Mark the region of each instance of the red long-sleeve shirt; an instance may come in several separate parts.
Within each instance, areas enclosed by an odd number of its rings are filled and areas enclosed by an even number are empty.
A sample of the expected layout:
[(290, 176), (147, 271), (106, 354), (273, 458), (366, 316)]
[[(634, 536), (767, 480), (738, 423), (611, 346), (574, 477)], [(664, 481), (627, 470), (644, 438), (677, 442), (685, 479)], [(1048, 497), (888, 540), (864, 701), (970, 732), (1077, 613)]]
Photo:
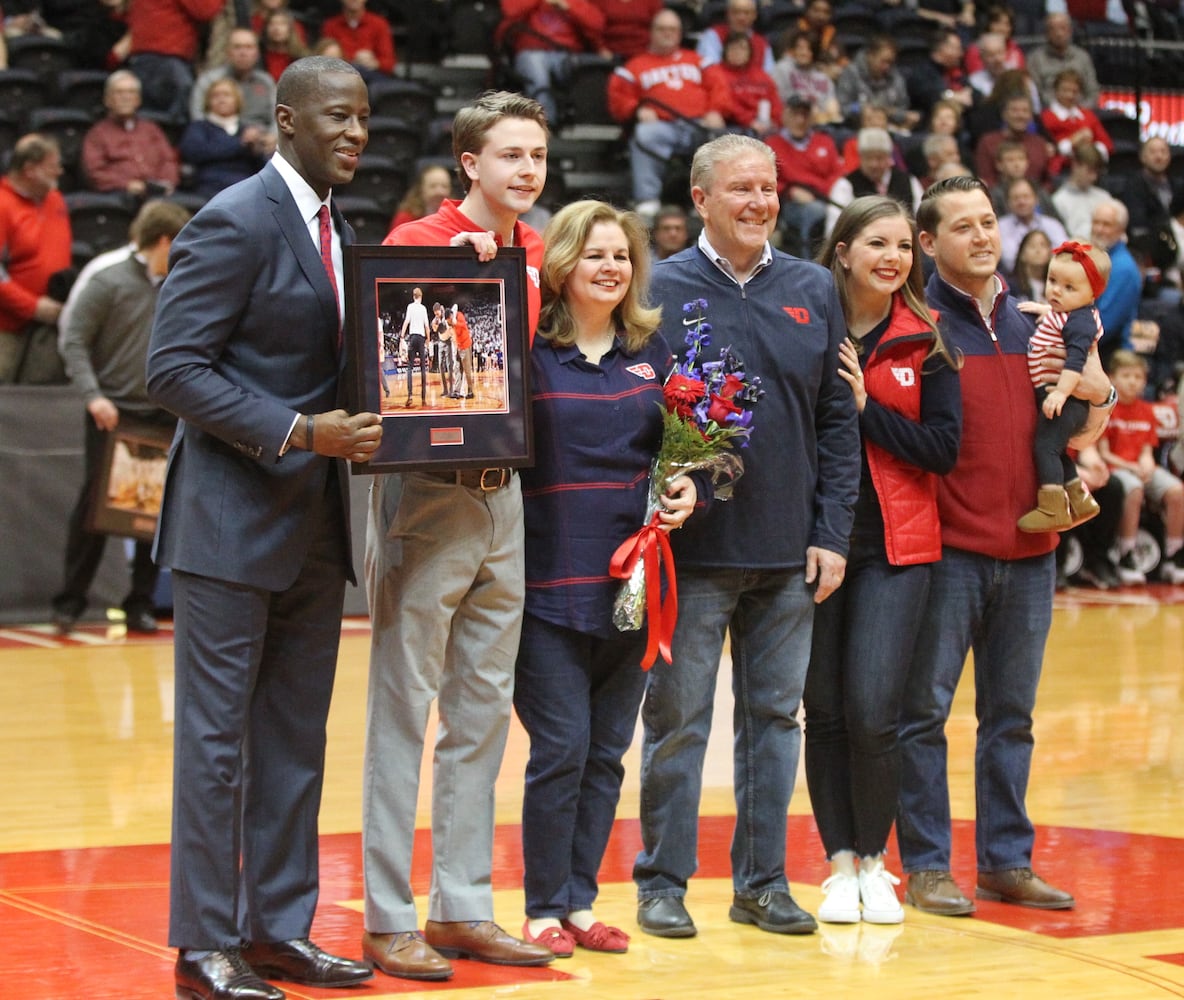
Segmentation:
[(1107, 157), (1114, 152), (1114, 142), (1093, 111), (1088, 108), (1067, 108), (1055, 103), (1041, 111), (1040, 125), (1057, 148), (1057, 154), (1052, 157), (1049, 163), (1050, 176), (1057, 176), (1066, 168), (1071, 158), (1070, 139), (1073, 134), (1082, 129), (1088, 129), (1091, 133), (1094, 144), (1103, 148)]
[[(597, 50), (602, 43), (605, 15), (599, 5), (588, 0), (567, 0), (567, 9), (561, 9), (543, 0), (502, 0), (503, 19), (497, 30), (497, 38), (511, 37), (514, 51), (538, 49), (578, 52)], [(514, 32), (514, 28), (519, 25), (529, 30)]]
[(807, 188), (817, 196), (825, 198), (837, 180), (844, 174), (843, 163), (831, 136), (822, 130), (811, 130), (805, 148), (799, 148), (780, 132), (766, 137), (765, 141), (776, 154), (779, 195), (784, 195), (792, 185)]
[[(474, 232), (484, 229), (459, 211), (460, 201), (446, 198), (437, 212), (393, 229), (383, 241), (383, 245), (408, 246), (447, 246), (452, 237), (463, 232)], [(512, 244), (526, 249), (527, 290), (529, 333), (532, 341), (537, 326), (541, 303), (539, 275), (544, 248), (541, 236), (527, 224), (520, 221), (515, 224)]]
[(649, 45), (651, 21), (664, 6), (664, 0), (601, 0), (605, 20), (603, 36), (603, 46), (615, 54), (627, 59), (644, 52)]
[(179, 158), (162, 129), (152, 121), (140, 118), (133, 119), (130, 128), (108, 116), (96, 123), (85, 135), (81, 152), (82, 163), (89, 186), (96, 191), (124, 191), (131, 180), (162, 182), (174, 189), (179, 182)]
[(761, 101), (769, 101), (769, 112), (768, 121), (779, 123), (782, 117), (782, 104), (776, 82), (762, 69), (760, 64), (754, 59), (744, 68), (737, 68), (724, 63), (713, 64), (704, 71), (709, 86), (716, 85), (712, 78), (718, 76), (720, 80), (719, 86), (727, 89), (731, 94), (730, 110), (724, 115), (728, 122), (746, 128), (752, 127), (758, 116)]
[(387, 74), (393, 73), (396, 63), (396, 56), (390, 23), (382, 16), (365, 10), (356, 25), (352, 26), (344, 15), (338, 15), (326, 20), (321, 29), (321, 38), (333, 38), (340, 44), (346, 61), (352, 61), (359, 50), (370, 50), (376, 58), (380, 69)]
[[(633, 119), (643, 98), (651, 97), (686, 117), (696, 120), (711, 110), (726, 116), (731, 103), (724, 79), (717, 74), (705, 75), (698, 55), (691, 50), (679, 49), (668, 55), (659, 55), (647, 52), (635, 57), (616, 69), (608, 83), (608, 103), (610, 113), (615, 120), (625, 122)], [(660, 118), (670, 120), (674, 115), (657, 105), (650, 105), (656, 110)]]
[(41, 202), (35, 202), (18, 193), (6, 177), (0, 180), (0, 331), (17, 332), (33, 318), (38, 298), (46, 294), (50, 275), (71, 265), (72, 237), (67, 209), (61, 192), (52, 189)]
[(225, 0), (136, 0), (128, 8), (127, 21), (131, 37), (131, 51), (132, 55), (144, 52), (174, 56), (189, 61), (194, 60), (198, 53), (200, 26), (217, 15), (225, 5)]

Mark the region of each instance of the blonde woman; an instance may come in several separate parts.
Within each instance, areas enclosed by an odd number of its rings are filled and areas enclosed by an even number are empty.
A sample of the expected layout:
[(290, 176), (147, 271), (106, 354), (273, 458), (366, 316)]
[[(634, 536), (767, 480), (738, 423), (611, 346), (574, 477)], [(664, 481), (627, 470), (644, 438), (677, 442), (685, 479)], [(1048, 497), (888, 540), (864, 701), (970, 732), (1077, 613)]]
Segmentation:
[[(625, 952), (630, 936), (597, 920), (592, 908), (597, 895), (597, 875), (613, 823), (623, 775), (621, 760), (632, 738), (646, 676), (639, 666), (646, 645), (644, 632), (619, 633), (610, 618), (618, 583), (607, 572), (614, 549), (644, 524), (649, 467), (662, 441), (663, 381), (673, 357), (657, 329), (661, 312), (646, 305), (649, 263), (647, 230), (638, 216), (599, 202), (581, 200), (556, 213), (545, 231), (540, 324), (531, 353), (536, 466), (521, 471), (526, 533), (526, 597), (513, 704), (532, 741), (526, 775), (522, 822), (526, 908), (525, 939), (548, 947), (557, 957), (570, 956), (577, 945), (596, 951)], [(678, 476), (668, 489), (659, 519), (666, 530), (679, 527), (710, 488), (704, 476)]]

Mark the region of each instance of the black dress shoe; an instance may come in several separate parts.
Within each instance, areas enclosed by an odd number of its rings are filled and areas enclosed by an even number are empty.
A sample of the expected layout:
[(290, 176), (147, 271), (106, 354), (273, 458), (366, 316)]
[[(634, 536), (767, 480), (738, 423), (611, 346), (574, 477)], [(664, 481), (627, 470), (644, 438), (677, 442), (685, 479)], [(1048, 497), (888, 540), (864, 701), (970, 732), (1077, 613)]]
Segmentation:
[(642, 930), (649, 934), (660, 937), (676, 938), (696, 936), (697, 930), (681, 898), (677, 896), (663, 896), (641, 900), (638, 906), (637, 920)]
[(129, 632), (152, 634), (158, 632), (158, 624), (156, 618), (146, 610), (141, 609), (126, 611), (126, 627)]
[(305, 985), (331, 988), (352, 986), (371, 979), (374, 972), (367, 963), (328, 954), (306, 938), (274, 943), (251, 943), (243, 949), (243, 957), (257, 974), (268, 979), (276, 979)]
[(175, 968), (175, 997), (179, 1000), (283, 1000), (286, 994), (262, 980), (244, 960), (237, 948), (207, 953), (205, 957), (195, 960), (188, 959), (183, 951), (179, 956)]
[(799, 907), (787, 891), (771, 890), (763, 893), (758, 897), (745, 897), (735, 894), (728, 916), (734, 922), (752, 924), (767, 932), (789, 934), (808, 934), (817, 930), (817, 923), (811, 915)]

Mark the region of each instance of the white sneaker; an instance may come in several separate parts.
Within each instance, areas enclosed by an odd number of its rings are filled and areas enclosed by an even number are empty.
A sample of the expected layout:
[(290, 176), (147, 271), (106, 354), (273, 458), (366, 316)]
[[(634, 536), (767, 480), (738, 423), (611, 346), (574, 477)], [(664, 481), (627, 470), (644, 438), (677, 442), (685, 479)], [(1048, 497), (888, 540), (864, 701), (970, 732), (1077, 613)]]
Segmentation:
[(882, 859), (871, 860), (862, 859), (858, 879), (859, 895), (863, 905), (862, 917), (864, 921), (875, 924), (894, 924), (904, 922), (904, 912), (893, 887), (900, 884), (900, 880), (885, 869)]
[(824, 898), (817, 912), (818, 920), (828, 923), (856, 923), (860, 921), (860, 879), (853, 874), (835, 873), (828, 877), (821, 885)]
[(1133, 551), (1129, 551), (1121, 557), (1117, 565), (1116, 570), (1122, 584), (1127, 585), (1141, 585), (1146, 583), (1146, 578), (1136, 564)]

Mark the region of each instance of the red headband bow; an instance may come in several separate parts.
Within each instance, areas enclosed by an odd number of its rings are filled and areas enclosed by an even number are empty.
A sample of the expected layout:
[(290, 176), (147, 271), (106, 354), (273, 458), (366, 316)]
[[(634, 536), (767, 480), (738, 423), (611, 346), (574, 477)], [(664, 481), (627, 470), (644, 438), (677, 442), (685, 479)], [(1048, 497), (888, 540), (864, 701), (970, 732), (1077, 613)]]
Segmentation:
[(1073, 260), (1081, 265), (1086, 275), (1090, 285), (1092, 294), (1095, 299), (1101, 295), (1106, 286), (1106, 282), (1100, 274), (1094, 261), (1088, 252), (1093, 248), (1091, 244), (1074, 241), (1067, 241), (1056, 247), (1052, 252), (1054, 257), (1061, 254), (1067, 254), (1072, 256)]

